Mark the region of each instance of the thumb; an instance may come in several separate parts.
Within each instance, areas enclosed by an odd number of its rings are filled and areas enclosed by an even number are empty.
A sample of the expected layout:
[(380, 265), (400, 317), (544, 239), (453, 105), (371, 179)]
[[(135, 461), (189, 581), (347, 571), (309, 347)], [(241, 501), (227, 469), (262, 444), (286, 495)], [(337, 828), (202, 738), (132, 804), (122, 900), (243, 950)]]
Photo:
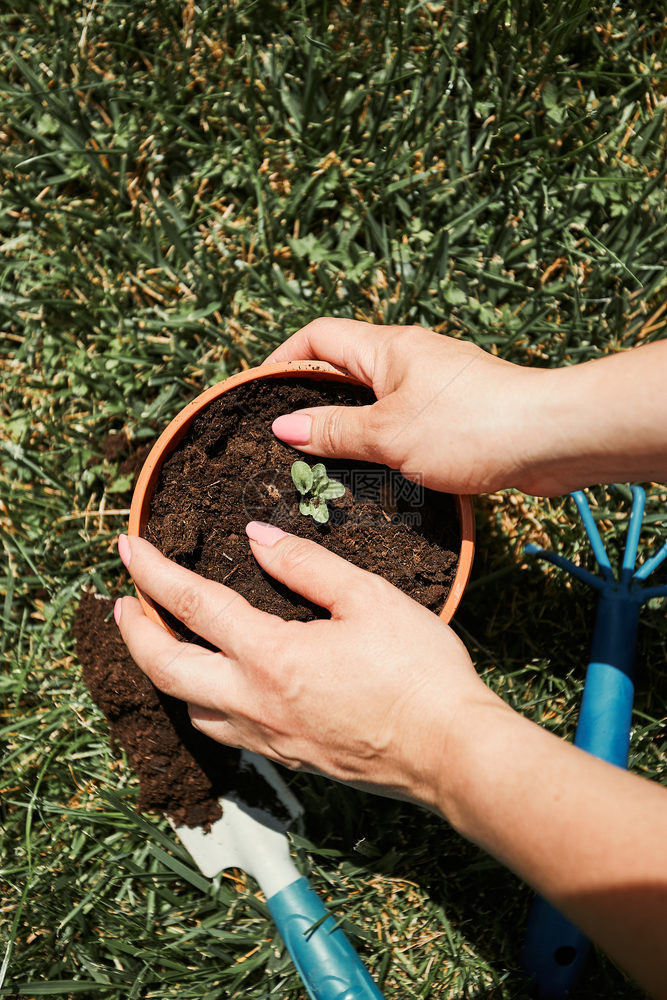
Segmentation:
[(274, 525), (252, 521), (246, 525), (246, 532), (250, 540), (252, 552), (260, 566), (275, 579), (311, 602), (329, 610), (335, 618), (357, 610), (365, 582), (372, 579), (371, 575), (313, 541), (289, 534)]
[(327, 406), (300, 410), (278, 417), (272, 424), (273, 433), (282, 441), (306, 453), (326, 457), (336, 457), (377, 461), (375, 404), (363, 406)]

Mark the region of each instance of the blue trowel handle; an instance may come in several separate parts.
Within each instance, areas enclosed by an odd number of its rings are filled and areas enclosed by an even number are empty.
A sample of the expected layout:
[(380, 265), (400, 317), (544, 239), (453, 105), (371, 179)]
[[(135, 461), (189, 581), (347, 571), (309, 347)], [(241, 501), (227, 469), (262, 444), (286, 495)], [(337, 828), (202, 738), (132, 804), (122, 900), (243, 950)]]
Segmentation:
[[(634, 691), (634, 655), (640, 604), (629, 595), (611, 588), (602, 594), (598, 606), (594, 635), (575, 741), (580, 748), (622, 768), (626, 768)], [(535, 980), (541, 1000), (559, 1000), (568, 996), (575, 985), (583, 968), (589, 947), (587, 938), (547, 902), (537, 897), (530, 912), (522, 961), (526, 972)]]
[(335, 922), (305, 878), (300, 878), (267, 899), (268, 908), (283, 938), (295, 965), (312, 1000), (383, 1000), (383, 996), (340, 928), (336, 928)]

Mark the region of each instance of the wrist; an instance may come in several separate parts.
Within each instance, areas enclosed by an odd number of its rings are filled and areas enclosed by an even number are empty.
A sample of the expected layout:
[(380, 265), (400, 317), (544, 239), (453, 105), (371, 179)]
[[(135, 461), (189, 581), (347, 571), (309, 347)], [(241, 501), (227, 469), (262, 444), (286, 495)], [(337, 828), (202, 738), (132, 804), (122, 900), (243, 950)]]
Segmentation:
[(442, 815), (458, 833), (470, 839), (475, 839), (476, 822), (474, 817), (477, 792), (480, 782), (480, 771), (484, 772), (486, 782), (489, 776), (489, 763), (494, 760), (494, 753), (498, 753), (497, 763), (502, 767), (502, 734), (525, 721), (520, 716), (480, 681), (480, 688), (474, 695), (463, 701), (443, 733), (438, 746), (438, 759), (434, 763), (433, 801), (431, 808)]
[(574, 367), (526, 372), (530, 379), (528, 392), (529, 406), (523, 413), (527, 428), (522, 451), (522, 465), (513, 485), (527, 493), (543, 496), (559, 495), (577, 487), (590, 469), (589, 459), (592, 443), (587, 437), (586, 419), (583, 412), (586, 388), (582, 383), (581, 370)]
[[(505, 373), (496, 390), (492, 379), (488, 386), (488, 414), (490, 419), (483, 439), (474, 440), (472, 446), (488, 456), (488, 469), (483, 464), (480, 485), (482, 493), (512, 487), (538, 495), (560, 492), (560, 478), (571, 459), (573, 443), (570, 423), (563, 401), (564, 383), (569, 375), (569, 370), (527, 368), (502, 362), (504, 369), (491, 369), (495, 380), (499, 371)], [(476, 467), (476, 483), (480, 468)]]

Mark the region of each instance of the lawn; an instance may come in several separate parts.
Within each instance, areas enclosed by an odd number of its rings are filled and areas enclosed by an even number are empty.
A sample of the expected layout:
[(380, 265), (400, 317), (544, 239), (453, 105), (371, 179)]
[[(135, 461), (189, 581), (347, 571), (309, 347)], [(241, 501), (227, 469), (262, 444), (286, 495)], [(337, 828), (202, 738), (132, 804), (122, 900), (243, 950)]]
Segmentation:
[[(665, 294), (665, 39), (659, 5), (529, 0), (374, 2), (119, 0), (29, 0), (0, 7), (0, 345), (1, 420), (0, 522), (2, 534), (1, 816), (0, 996), (165, 1000), (238, 997), (306, 998), (253, 881), (231, 872), (205, 885), (159, 815), (137, 815), (135, 782), (81, 680), (71, 625), (83, 589), (114, 597), (131, 589), (115, 552), (115, 536), (126, 524), (133, 480), (125, 459), (102, 444), (110, 433), (126, 432), (129, 452), (145, 447), (176, 412), (204, 387), (260, 360), (295, 329), (322, 313), (427, 327), (474, 341), (512, 362), (545, 367), (580, 362), (664, 337), (667, 325)], [(293, 839), (299, 863), (347, 931), (388, 998), (528, 998), (517, 960), (530, 894), (513, 876), (424, 811), (298, 775), (291, 781), (307, 812)], [(510, 492), (477, 499), (478, 547), (473, 578), (455, 624), (488, 682), (523, 713), (571, 739), (591, 637), (594, 597), (584, 586), (523, 556), (526, 541), (537, 541), (594, 566), (570, 499), (544, 500)], [(641, 615), (631, 768), (665, 781), (667, 627), (663, 607), (654, 601)], [(598, 488), (589, 495), (606, 544), (615, 556), (623, 539), (628, 496)], [(595, 955), (579, 998), (633, 998), (641, 995), (602, 955)], [(666, 533), (666, 486), (649, 483), (643, 555)]]

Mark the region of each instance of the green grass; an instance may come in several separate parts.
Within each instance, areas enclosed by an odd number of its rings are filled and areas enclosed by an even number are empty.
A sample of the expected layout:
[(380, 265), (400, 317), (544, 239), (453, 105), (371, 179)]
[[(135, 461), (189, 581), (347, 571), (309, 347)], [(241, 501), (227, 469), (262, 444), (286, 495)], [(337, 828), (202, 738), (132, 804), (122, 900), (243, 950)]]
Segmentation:
[[(305, 997), (252, 883), (226, 875), (206, 890), (162, 820), (135, 814), (136, 787), (126, 765), (110, 752), (104, 722), (86, 694), (72, 650), (72, 616), (83, 587), (114, 596), (129, 589), (113, 547), (129, 508), (129, 478), (99, 452), (102, 438), (122, 428), (140, 446), (202, 387), (258, 360), (298, 326), (324, 313), (384, 322), (415, 323), (467, 337), (517, 363), (550, 366), (578, 362), (665, 336), (665, 49), (658, 6), (577, 2), (210, 3), (28, 1), (0, 7), (0, 302), (2, 414), (0, 508), (4, 554), (0, 747), (3, 886), (0, 907), (0, 995), (128, 998)], [(303, 775), (292, 782), (307, 811), (295, 841), (301, 865), (341, 919), (388, 997), (526, 998), (516, 959), (530, 894), (512, 876), (423, 812)], [(590, 561), (571, 503), (507, 494), (480, 500), (477, 569), (457, 623), (487, 680), (522, 712), (571, 737), (588, 654), (593, 598), (583, 587), (522, 558), (521, 544), (533, 538)], [(667, 637), (663, 610), (655, 603), (642, 614), (631, 767), (664, 781)], [(594, 962), (581, 997), (634, 997), (640, 994), (601, 955)], [(594, 490), (600, 526), (612, 552), (621, 544), (625, 500)], [(665, 486), (650, 486), (643, 553), (665, 532)]]

